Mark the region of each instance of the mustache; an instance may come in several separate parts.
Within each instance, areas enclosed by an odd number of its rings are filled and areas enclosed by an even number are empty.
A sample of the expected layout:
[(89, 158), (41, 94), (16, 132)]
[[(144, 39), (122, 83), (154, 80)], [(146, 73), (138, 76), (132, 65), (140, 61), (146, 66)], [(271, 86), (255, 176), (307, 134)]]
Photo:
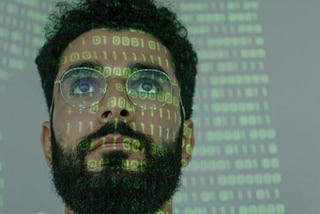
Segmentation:
[(127, 136), (131, 138), (139, 140), (141, 147), (142, 148), (146, 148), (146, 149), (151, 146), (152, 139), (148, 136), (147, 135), (142, 133), (143, 132), (136, 131), (131, 128), (130, 128), (128, 124), (124, 122), (118, 122), (116, 123), (107, 123), (99, 129), (83, 138), (78, 144), (77, 147), (77, 152), (80, 158), (84, 158), (88, 153), (90, 151), (90, 147), (91, 143), (92, 142), (109, 134), (119, 133), (120, 135)]

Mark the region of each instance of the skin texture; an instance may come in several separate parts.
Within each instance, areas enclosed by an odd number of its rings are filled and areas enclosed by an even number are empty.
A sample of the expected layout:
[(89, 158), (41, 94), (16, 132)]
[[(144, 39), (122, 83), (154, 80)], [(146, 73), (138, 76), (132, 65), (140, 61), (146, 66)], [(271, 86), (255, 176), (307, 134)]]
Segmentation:
[[(124, 122), (132, 129), (146, 135), (152, 139), (156, 147), (169, 142), (173, 142), (177, 137), (182, 119), (181, 120), (179, 101), (179, 87), (174, 87), (172, 101), (167, 102), (163, 107), (155, 110), (144, 110), (133, 105), (123, 90), (128, 73), (123, 71), (130, 65), (134, 63), (145, 63), (159, 66), (167, 73), (174, 84), (177, 84), (177, 80), (174, 74), (174, 69), (172, 59), (167, 49), (156, 38), (151, 35), (133, 30), (116, 31), (107, 29), (93, 29), (77, 37), (64, 51), (61, 57), (61, 61), (56, 80), (59, 80), (66, 70), (71, 66), (85, 62), (89, 62), (99, 64), (99, 69), (103, 70), (108, 85), (106, 94), (97, 104), (90, 108), (84, 109), (75, 108), (69, 105), (62, 97), (59, 89), (59, 85), (55, 85), (53, 93), (54, 97), (54, 106), (52, 120), (53, 127), (57, 141), (62, 149), (71, 153), (76, 153), (77, 144), (86, 136), (98, 130), (107, 123), (113, 123)], [(124, 151), (127, 155), (128, 161), (144, 161), (146, 157), (144, 151), (130, 147), (119, 147), (111, 146), (119, 136), (119, 134), (111, 134), (102, 139), (104, 145), (100, 149), (90, 152), (86, 155), (84, 160), (88, 171), (97, 172), (102, 171), (101, 160), (105, 154), (111, 151)], [(187, 166), (191, 158), (192, 150), (194, 146), (193, 121), (189, 120), (183, 121), (182, 150), (181, 161), (183, 166)], [(52, 154), (50, 121), (45, 121), (42, 125), (41, 143), (48, 167), (52, 168)], [(164, 204), (162, 210), (166, 213), (172, 213), (172, 206), (170, 201)], [(66, 213), (73, 213), (67, 206)]]

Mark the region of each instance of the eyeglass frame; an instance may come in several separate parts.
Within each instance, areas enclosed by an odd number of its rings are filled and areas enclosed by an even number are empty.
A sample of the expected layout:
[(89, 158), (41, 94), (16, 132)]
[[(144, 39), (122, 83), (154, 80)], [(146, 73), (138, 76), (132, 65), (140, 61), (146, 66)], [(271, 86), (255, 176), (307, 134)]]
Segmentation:
[[(81, 67), (82, 66), (78, 67), (77, 67), (66, 70), (63, 74), (59, 79), (59, 80), (54, 81), (54, 85), (53, 87), (57, 84), (59, 84), (59, 87), (60, 93), (66, 103), (71, 106), (75, 108), (82, 109), (86, 109), (91, 107), (99, 103), (105, 96), (107, 92), (107, 86), (108, 88), (107, 80), (111, 77), (115, 78), (116, 77), (122, 77), (119, 75), (111, 75), (107, 77), (104, 78), (105, 82), (105, 85), (103, 95), (100, 99), (88, 106), (84, 107), (75, 106), (69, 103), (62, 93), (62, 82), (65, 76), (66, 75), (70, 72), (76, 69), (83, 68), (100, 73), (101, 75), (101, 72), (97, 69), (92, 68), (83, 66)], [(139, 72), (147, 70), (156, 71), (161, 73), (167, 77), (169, 81), (171, 88), (171, 96), (173, 96), (173, 87), (175, 87), (179, 88), (178, 84), (173, 83), (169, 75), (162, 71), (157, 69), (139, 69), (134, 72), (133, 72), (126, 78), (126, 82), (125, 93), (127, 97), (134, 106), (141, 109), (148, 110), (152, 109), (153, 110), (157, 109), (162, 108), (168, 103), (164, 102), (163, 102), (162, 106), (157, 108), (145, 108), (142, 106), (137, 105), (135, 102), (133, 102), (128, 94), (127, 90), (128, 80), (130, 76), (137, 72)], [(182, 110), (183, 115), (183, 119), (185, 119), (186, 115), (184, 106), (182, 102), (180, 90), (179, 91), (179, 100)], [(52, 99), (50, 108), (49, 112), (51, 116), (53, 113), (53, 109), (54, 99), (55, 97), (53, 92), (52, 97)], [(103, 73), (102, 76), (104, 76)]]

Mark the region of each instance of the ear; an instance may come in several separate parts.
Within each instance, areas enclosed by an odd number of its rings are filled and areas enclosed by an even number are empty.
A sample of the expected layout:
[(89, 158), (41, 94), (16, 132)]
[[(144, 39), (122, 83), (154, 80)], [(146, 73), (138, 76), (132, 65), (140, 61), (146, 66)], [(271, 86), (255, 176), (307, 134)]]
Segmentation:
[(194, 128), (193, 121), (191, 120), (186, 120), (184, 123), (183, 133), (182, 150), (182, 166), (185, 167), (188, 165), (192, 158), (192, 153), (194, 146)]
[(42, 132), (40, 138), (40, 139), (42, 146), (43, 151), (48, 167), (51, 168), (52, 166), (52, 158), (51, 141), (51, 134), (50, 125), (49, 121), (46, 121), (42, 123)]

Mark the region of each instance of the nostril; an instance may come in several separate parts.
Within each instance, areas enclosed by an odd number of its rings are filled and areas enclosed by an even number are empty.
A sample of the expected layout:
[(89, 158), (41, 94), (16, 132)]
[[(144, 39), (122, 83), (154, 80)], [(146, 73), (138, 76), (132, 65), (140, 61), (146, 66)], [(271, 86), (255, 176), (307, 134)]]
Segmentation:
[[(105, 119), (112, 117), (116, 117), (118, 114), (116, 112), (110, 111), (106, 111), (102, 114), (102, 118), (106, 118)], [(119, 115), (122, 117), (128, 117), (130, 113), (126, 110), (124, 109), (120, 111)]]
[(120, 115), (124, 117), (127, 117), (129, 114), (130, 113), (126, 110), (121, 110)]
[(104, 117), (102, 118), (107, 118), (110, 114), (111, 116), (111, 111), (107, 111), (105, 112), (104, 112), (102, 116)]

